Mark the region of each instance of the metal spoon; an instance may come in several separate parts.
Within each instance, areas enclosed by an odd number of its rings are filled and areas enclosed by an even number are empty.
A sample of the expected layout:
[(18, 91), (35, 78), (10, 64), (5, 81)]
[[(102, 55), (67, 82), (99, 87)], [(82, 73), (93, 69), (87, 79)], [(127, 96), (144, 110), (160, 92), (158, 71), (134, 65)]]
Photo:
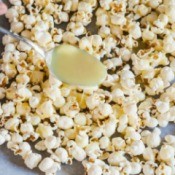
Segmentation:
[(7, 30), (2, 27), (0, 27), (0, 32), (7, 34), (25, 43), (31, 47), (43, 58), (44, 58), (47, 64), (50, 71), (55, 77), (63, 82), (71, 85), (80, 86), (87, 86), (89, 87), (96, 86), (102, 83), (106, 77), (107, 73), (107, 71), (104, 65), (97, 59), (93, 56), (82, 50), (74, 46), (73, 46), (66, 44), (62, 44), (58, 46), (47, 52), (46, 52), (36, 44), (28, 39), (11, 32)]

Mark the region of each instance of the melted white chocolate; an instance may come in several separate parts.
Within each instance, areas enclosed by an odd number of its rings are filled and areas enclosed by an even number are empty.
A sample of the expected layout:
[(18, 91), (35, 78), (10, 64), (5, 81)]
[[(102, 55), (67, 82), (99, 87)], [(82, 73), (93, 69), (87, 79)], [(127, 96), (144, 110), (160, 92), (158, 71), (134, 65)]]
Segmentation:
[(106, 77), (107, 73), (107, 71), (104, 65), (97, 59), (91, 55), (84, 51), (78, 48), (67, 44), (63, 44), (53, 49), (47, 56), (48, 63), (52, 73), (56, 76), (55, 77), (64, 82), (68, 84), (74, 85), (87, 86), (96, 86), (103, 82)]

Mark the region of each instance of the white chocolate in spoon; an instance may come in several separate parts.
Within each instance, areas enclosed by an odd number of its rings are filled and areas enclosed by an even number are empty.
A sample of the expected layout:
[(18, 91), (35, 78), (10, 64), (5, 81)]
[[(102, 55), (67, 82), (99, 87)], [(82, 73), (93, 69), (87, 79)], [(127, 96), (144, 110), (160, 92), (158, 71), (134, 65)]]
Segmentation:
[(97, 59), (91, 55), (84, 51), (74, 46), (72, 46), (67, 44), (63, 44), (59, 46), (54, 48), (48, 55), (47, 53), (47, 60), (46, 58), (49, 67), (51, 71), (55, 76), (55, 77), (64, 82), (68, 84), (74, 85), (87, 86), (96, 86), (103, 82), (106, 77), (107, 73), (107, 71), (104, 65)]

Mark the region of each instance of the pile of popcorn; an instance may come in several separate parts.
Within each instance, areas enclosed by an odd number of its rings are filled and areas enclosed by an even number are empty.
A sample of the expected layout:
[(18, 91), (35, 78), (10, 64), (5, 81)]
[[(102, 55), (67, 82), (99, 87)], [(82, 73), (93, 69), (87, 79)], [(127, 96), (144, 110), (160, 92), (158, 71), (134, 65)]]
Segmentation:
[[(160, 128), (175, 122), (175, 86), (172, 82), (175, 76), (175, 0), (46, 0), (11, 0), (12, 5), (6, 14), (11, 26), (10, 30), (31, 40), (47, 51), (62, 43), (68, 43), (76, 46), (93, 55), (103, 62), (108, 71), (107, 79), (98, 87), (88, 88), (68, 86), (50, 76), (45, 61), (29, 46), (7, 35), (3, 37), (4, 51), (0, 60), (0, 137), (0, 145), (7, 143), (7, 147), (16, 155), (20, 155), (28, 168), (33, 169), (37, 167), (47, 175), (55, 175), (57, 171), (61, 169), (61, 164), (72, 164), (73, 160), (82, 162), (86, 175), (175, 175), (175, 135), (166, 135), (162, 140)], [(95, 22), (98, 31), (95, 35), (88, 30), (90, 24)], [(62, 23), (67, 29), (59, 28)], [(47, 157), (43, 156), (42, 152), (47, 152)]]

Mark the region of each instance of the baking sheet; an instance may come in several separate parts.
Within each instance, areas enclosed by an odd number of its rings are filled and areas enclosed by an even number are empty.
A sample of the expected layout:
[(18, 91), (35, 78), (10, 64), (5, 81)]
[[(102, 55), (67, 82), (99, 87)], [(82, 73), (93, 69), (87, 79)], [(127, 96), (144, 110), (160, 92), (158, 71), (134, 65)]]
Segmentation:
[[(44, 173), (42, 173), (37, 169), (31, 170), (26, 167), (24, 163), (24, 162), (20, 156), (15, 156), (13, 153), (13, 152), (6, 148), (6, 144), (2, 146), (0, 146), (0, 175), (44, 175)], [(72, 166), (68, 165), (62, 165), (62, 167), (61, 171), (58, 171), (57, 175), (84, 175), (83, 167), (82, 167), (81, 163), (75, 161)], [(162, 129), (162, 137), (163, 137), (168, 134), (175, 134), (175, 125), (173, 124), (171, 124), (167, 126), (169, 127), (163, 128)], [(8, 24), (4, 16), (0, 16), (0, 26), (2, 26), (8, 28)], [(0, 35), (0, 53), (2, 53), (3, 49), (3, 47), (1, 43), (2, 35), (1, 33)], [(92, 33), (95, 33), (95, 29), (93, 24), (93, 29)], [(8, 0), (7, 0), (3, 2), (8, 2)]]

